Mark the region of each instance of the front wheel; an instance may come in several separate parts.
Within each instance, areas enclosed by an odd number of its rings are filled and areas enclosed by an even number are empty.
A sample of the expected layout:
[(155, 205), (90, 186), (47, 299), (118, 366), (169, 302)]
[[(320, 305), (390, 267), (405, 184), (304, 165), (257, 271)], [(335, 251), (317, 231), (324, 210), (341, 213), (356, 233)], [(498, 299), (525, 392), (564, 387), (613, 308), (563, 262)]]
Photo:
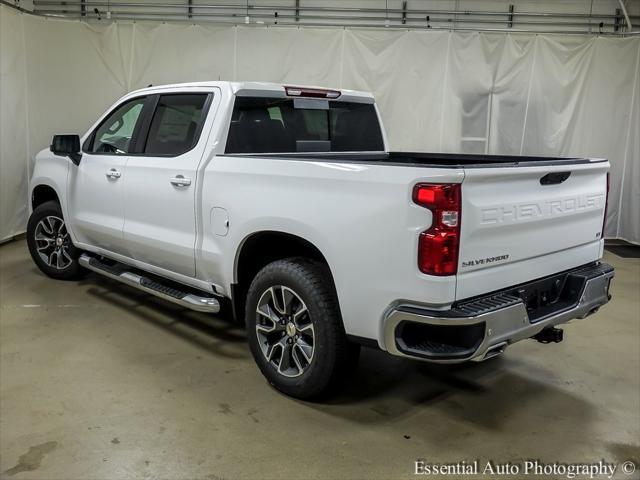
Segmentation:
[(255, 360), (263, 374), (273, 386), (284, 393), (297, 398), (306, 399), (317, 397), (327, 392), (345, 373), (350, 371), (358, 357), (359, 347), (348, 342), (344, 329), (333, 284), (328, 269), (325, 265), (306, 259), (286, 259), (274, 262), (263, 268), (256, 276), (249, 289), (246, 306), (246, 324), (250, 347)]
[(62, 213), (60, 205), (54, 201), (48, 201), (35, 208), (29, 219), (27, 227), (27, 240), (29, 251), (34, 262), (43, 273), (52, 278), (66, 280), (74, 280), (80, 278), (85, 272), (78, 262), (81, 252), (72, 244)]

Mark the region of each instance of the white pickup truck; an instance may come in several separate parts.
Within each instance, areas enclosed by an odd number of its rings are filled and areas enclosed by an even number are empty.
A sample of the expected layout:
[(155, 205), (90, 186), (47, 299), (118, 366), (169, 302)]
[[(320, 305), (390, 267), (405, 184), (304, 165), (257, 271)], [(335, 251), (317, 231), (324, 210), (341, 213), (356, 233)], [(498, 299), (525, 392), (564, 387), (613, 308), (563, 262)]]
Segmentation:
[(510, 344), (531, 337), (543, 342), (562, 340), (562, 332), (556, 325), (591, 314), (610, 299), (609, 288), (614, 269), (601, 261), (609, 163), (601, 159), (520, 157), (389, 152), (373, 96), (362, 92), (258, 83), (205, 82), (153, 87), (132, 92), (116, 102), (84, 135), (56, 135), (50, 149), (38, 153), (30, 186), (32, 212), (28, 225), (28, 245), (34, 261), (45, 274), (58, 279), (76, 279), (88, 269), (191, 309), (215, 313), (226, 303), (246, 326), (251, 351), (261, 371), (276, 388), (294, 397), (309, 398), (325, 393), (357, 359), (361, 344), (378, 347), (392, 354), (436, 362), (482, 360), (501, 353)]

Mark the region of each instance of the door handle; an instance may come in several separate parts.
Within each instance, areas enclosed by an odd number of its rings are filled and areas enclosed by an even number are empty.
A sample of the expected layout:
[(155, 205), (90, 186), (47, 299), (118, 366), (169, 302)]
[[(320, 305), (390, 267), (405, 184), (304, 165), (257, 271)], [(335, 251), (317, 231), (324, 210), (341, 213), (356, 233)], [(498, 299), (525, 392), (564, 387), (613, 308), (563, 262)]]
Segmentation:
[(117, 170), (115, 168), (111, 168), (106, 174), (107, 178), (113, 179), (117, 179), (121, 177), (121, 173)]
[(175, 186), (180, 187), (185, 187), (190, 185), (192, 180), (181, 175), (178, 175), (172, 178), (171, 177), (170, 183)]

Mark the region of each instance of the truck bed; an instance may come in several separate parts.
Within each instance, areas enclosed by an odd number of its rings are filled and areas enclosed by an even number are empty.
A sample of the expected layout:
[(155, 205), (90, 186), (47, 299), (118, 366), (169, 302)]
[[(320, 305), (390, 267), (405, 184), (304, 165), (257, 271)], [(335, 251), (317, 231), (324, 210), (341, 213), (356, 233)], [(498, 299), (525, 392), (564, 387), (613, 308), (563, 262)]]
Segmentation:
[[(414, 152), (306, 153), (256, 155), (250, 157), (309, 163), (350, 163), (370, 166), (360, 176), (350, 171), (344, 175), (334, 174), (329, 187), (318, 187), (331, 189), (336, 181), (348, 179), (349, 191), (356, 191), (353, 182), (361, 182), (388, 200), (389, 208), (401, 209), (413, 204), (410, 194), (393, 197), (378, 180), (385, 177), (384, 166), (404, 167), (393, 173), (394, 178), (409, 178), (406, 188), (409, 193), (417, 182), (447, 183), (452, 180), (443, 180), (443, 170), (461, 174), (461, 220), (455, 299), (463, 299), (549, 275), (595, 261), (601, 257), (603, 220), (606, 201), (608, 161), (601, 159), (463, 154)], [(421, 229), (414, 224), (409, 224), (408, 230)], [(362, 211), (352, 217), (367, 216)], [(424, 227), (428, 226), (429, 217), (425, 217)], [(378, 218), (389, 220), (381, 214)], [(352, 231), (358, 226), (350, 225)]]

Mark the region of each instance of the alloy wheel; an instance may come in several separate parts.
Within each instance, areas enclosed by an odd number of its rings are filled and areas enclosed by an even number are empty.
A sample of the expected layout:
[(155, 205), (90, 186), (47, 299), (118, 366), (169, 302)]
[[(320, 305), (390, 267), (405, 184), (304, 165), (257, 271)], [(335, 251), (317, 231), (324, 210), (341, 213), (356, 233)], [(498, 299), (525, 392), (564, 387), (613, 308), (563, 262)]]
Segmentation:
[(69, 253), (69, 248), (71, 244), (64, 220), (56, 216), (50, 215), (39, 221), (35, 229), (34, 236), (37, 252), (41, 259), (49, 266), (56, 269), (63, 270), (69, 266), (73, 261)]
[(262, 352), (267, 361), (282, 375), (288, 377), (296, 377), (301, 375), (310, 367), (314, 354), (315, 334), (313, 324), (308, 310), (303, 300), (293, 289), (278, 284), (269, 288), (263, 292), (258, 303), (257, 310), (256, 332)]

